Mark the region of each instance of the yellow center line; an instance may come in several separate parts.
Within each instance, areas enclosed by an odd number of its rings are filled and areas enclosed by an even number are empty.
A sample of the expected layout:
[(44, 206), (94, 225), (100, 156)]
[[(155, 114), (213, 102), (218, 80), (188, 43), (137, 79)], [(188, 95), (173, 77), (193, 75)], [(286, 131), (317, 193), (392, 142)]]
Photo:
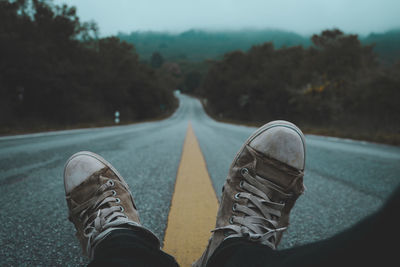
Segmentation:
[(215, 222), (218, 206), (218, 201), (207, 170), (205, 161), (193, 130), (189, 122), (183, 149), (182, 156), (177, 175), (174, 194), (172, 199), (168, 222), (164, 240), (164, 251), (173, 255), (182, 267), (189, 266), (200, 257), (207, 245), (211, 230), (215, 227)]

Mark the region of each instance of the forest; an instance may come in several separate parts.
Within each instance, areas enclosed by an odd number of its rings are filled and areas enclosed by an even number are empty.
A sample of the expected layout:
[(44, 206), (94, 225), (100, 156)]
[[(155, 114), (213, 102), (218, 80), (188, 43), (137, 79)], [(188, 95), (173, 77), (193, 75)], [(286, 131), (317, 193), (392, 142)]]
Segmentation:
[(31, 131), (82, 126), (105, 125), (112, 123), (114, 119), (114, 112), (118, 110), (120, 114), (121, 123), (157, 118), (173, 111), (177, 104), (170, 86), (149, 66), (141, 63), (133, 45), (125, 42), (115, 37), (99, 38), (96, 24), (81, 22), (74, 7), (56, 6), (49, 1), (33, 0), (34, 1), (20, 0), (16, 1), (0, 1), (0, 133)]
[(332, 135), (395, 144), (400, 144), (400, 30), (394, 30), (383, 33), (373, 33), (367, 36), (359, 36), (355, 34), (347, 34), (337, 29), (332, 29), (310, 36), (309, 40), (293, 33), (267, 30), (261, 31), (213, 32), (190, 31), (177, 35), (163, 33), (141, 32), (118, 36), (128, 42), (134, 42), (143, 60), (158, 69), (158, 73), (170, 73), (172, 67), (176, 70), (175, 75), (166, 75), (171, 79), (170, 83), (184, 92), (201, 98), (208, 113), (218, 120), (258, 125), (274, 119), (283, 119), (294, 121), (309, 133)]
[(254, 46), (248, 52), (236, 51), (225, 54), (223, 59), (212, 63), (193, 93), (201, 96), (208, 111), (212, 116), (222, 120), (261, 123), (276, 119), (290, 120), (298, 124), (308, 132), (349, 137), (360, 139), (400, 144), (400, 60), (388, 66), (382, 65), (372, 45), (362, 45), (357, 35), (345, 34), (337, 28), (313, 35), (311, 39), (313, 45), (307, 48), (302, 46), (284, 47), (277, 49), (270, 43)]

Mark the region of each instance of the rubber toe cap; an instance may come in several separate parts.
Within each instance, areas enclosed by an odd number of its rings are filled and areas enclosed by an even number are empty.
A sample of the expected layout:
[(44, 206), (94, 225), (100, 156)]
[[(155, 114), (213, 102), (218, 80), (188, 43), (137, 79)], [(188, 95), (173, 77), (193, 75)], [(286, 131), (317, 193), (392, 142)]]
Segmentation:
[(276, 126), (268, 129), (263, 132), (251, 141), (249, 145), (254, 149), (267, 156), (273, 158), (289, 165), (295, 168), (300, 170), (304, 170), (305, 164), (305, 149), (304, 147), (302, 133), (297, 132), (296, 130), (289, 127), (280, 126)]
[(64, 181), (65, 191), (67, 195), (69, 193), (94, 173), (107, 166), (91, 155), (80, 152), (73, 155), (67, 162), (65, 166), (64, 173)]

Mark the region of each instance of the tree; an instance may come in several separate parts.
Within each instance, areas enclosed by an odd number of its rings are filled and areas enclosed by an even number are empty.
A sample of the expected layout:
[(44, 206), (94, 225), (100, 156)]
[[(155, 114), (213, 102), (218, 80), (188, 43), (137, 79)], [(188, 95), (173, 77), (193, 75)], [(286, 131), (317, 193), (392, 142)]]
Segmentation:
[(348, 35), (336, 29), (324, 31), (320, 34), (313, 35), (312, 40), (315, 46), (305, 49), (299, 46), (277, 49), (270, 43), (254, 46), (247, 52), (236, 51), (225, 54), (222, 60), (213, 62), (205, 76), (200, 91), (202, 96), (207, 98), (207, 108), (218, 117), (221, 113), (224, 118), (260, 122), (276, 119), (285, 119), (316, 128), (326, 127), (339, 129), (343, 131), (356, 129), (360, 132), (388, 131), (397, 134), (400, 130), (400, 110), (398, 105), (400, 82), (399, 76), (400, 65), (395, 65), (388, 70), (378, 67), (371, 46), (361, 44), (357, 35)]
[(53, 126), (80, 123), (102, 123), (110, 121), (116, 108), (124, 114), (124, 120), (140, 120), (161, 115), (164, 112), (171, 110), (175, 103), (172, 92), (156, 72), (140, 62), (134, 46), (113, 37), (97, 39), (97, 26), (93, 23), (80, 23), (74, 7), (50, 5), (48, 0), (7, 0), (0, 0), (0, 123), (1, 127), (22, 127), (26, 128), (40, 124)]
[(348, 35), (337, 29), (332, 30), (325, 30), (319, 35), (313, 35), (311, 39), (320, 53), (318, 54), (316, 63), (320, 73), (325, 73), (330, 78), (334, 78), (340, 76), (352, 75), (356, 72), (363, 68), (368, 68), (374, 66), (376, 61), (376, 56), (373, 52), (373, 47), (368, 45), (364, 47), (359, 40), (357, 35), (348, 34)]
[(185, 75), (185, 77), (184, 81), (186, 92), (192, 92), (199, 87), (201, 83), (202, 77), (200, 73), (196, 71), (191, 71)]
[(164, 59), (160, 53), (158, 52), (154, 52), (151, 57), (150, 63), (153, 68), (159, 68), (163, 65), (164, 61)]

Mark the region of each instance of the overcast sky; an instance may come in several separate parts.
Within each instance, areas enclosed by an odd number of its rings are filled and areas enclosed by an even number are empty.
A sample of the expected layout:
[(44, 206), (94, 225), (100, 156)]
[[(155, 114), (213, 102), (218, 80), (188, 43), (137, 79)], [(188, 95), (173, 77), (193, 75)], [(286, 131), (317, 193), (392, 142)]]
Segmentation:
[(150, 30), (159, 31), (181, 32), (192, 28), (199, 29), (219, 30), (253, 28), (259, 29), (270, 28), (287, 30), (306, 35), (319, 32), (324, 29), (336, 27), (346, 32), (365, 34), (372, 32), (380, 32), (395, 28), (400, 28), (400, 0), (54, 0), (56, 4), (65, 3), (76, 6), (78, 10), (78, 14), (82, 21), (95, 21), (99, 26), (101, 36), (113, 35), (119, 32), (144, 31)]

